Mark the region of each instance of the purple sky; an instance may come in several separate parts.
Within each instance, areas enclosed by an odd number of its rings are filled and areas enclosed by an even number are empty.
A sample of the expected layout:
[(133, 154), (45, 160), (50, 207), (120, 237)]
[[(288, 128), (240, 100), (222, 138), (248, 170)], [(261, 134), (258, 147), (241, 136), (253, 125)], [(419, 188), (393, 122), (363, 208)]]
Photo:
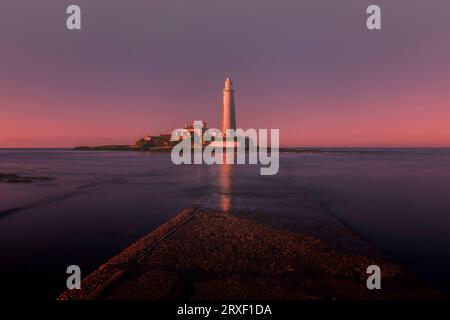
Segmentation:
[[(229, 74), (235, 83), (237, 126), (245, 128), (280, 128), (281, 144), (288, 146), (450, 146), (450, 1), (446, 0), (338, 0), (269, 0), (153, 0), (149, 1), (133, 0), (2, 0), (0, 6), (0, 147), (64, 147), (110, 143), (131, 143), (141, 135), (169, 132), (189, 121), (204, 120), (212, 127), (219, 127), (223, 81)], [(382, 30), (374, 32), (365, 29), (366, 9), (370, 3), (382, 6)], [(82, 9), (82, 30), (74, 32), (65, 28), (66, 6), (77, 3)]]

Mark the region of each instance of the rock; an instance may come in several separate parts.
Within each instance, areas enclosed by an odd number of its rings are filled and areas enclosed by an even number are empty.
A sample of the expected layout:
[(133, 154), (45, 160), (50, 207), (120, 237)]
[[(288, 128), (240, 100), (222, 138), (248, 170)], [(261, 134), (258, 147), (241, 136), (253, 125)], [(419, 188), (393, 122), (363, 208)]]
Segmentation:
[(40, 176), (32, 177), (22, 177), (17, 174), (13, 173), (8, 174), (2, 173), (0, 173), (0, 182), (9, 183), (27, 183), (40, 182), (49, 181), (53, 180), (53, 178), (47, 177), (38, 177)]

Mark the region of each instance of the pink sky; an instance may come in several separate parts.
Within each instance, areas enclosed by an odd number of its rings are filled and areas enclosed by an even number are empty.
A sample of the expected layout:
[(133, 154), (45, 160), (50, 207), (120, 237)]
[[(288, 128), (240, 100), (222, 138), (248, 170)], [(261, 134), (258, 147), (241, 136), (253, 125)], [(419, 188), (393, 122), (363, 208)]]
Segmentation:
[(5, 0), (6, 17), (0, 17), (0, 30), (7, 30), (0, 44), (0, 147), (71, 147), (79, 145), (129, 144), (144, 134), (168, 133), (187, 122), (204, 119), (212, 127), (219, 127), (223, 81), (228, 74), (232, 77), (236, 88), (236, 111), (238, 128), (280, 128), (282, 146), (446, 147), (450, 147), (450, 42), (449, 1), (430, 0), (429, 6), (418, 0), (390, 2), (379, 1), (383, 9), (383, 30), (373, 34), (364, 28), (364, 11), (369, 1), (345, 0), (343, 6), (329, 1), (258, 1), (258, 11), (254, 3), (229, 0), (226, 6), (199, 0), (189, 4), (179, 0), (146, 2), (109, 0), (110, 10), (103, 10), (104, 1), (92, 2), (80, 0), (79, 5), (89, 14), (84, 29), (78, 33), (69, 33), (61, 22), (67, 0), (57, 4), (48, 0), (33, 4), (26, 3), (27, 11), (22, 10), (26, 2)]

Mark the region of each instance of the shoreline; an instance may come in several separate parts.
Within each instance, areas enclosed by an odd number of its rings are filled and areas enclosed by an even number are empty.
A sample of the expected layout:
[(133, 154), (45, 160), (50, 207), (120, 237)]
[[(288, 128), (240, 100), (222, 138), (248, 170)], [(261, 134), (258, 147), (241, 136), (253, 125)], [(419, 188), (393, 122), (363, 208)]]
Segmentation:
[[(371, 299), (444, 299), (444, 295), (421, 281), (412, 273), (382, 256), (378, 250), (348, 227), (333, 217), (320, 212), (319, 206), (302, 216), (279, 213), (275, 214), (257, 208), (249, 209), (222, 210), (216, 205), (224, 199), (209, 199), (182, 211), (173, 218), (131, 245), (101, 266), (83, 280), (81, 290), (66, 291), (59, 296), (57, 300), (132, 300), (187, 299), (198, 300), (259, 299), (266, 300)], [(366, 267), (374, 264), (379, 265), (382, 271), (382, 290), (368, 290), (366, 286)], [(310, 206), (307, 200), (305, 206)]]
[[(404, 153), (413, 150), (418, 152), (421, 151), (425, 154), (432, 151), (450, 151), (450, 147), (279, 147), (279, 153), (290, 154), (317, 154), (340, 155), (368, 155), (377, 154)], [(93, 151), (136, 152), (141, 152), (170, 153), (173, 148), (172, 146), (141, 148), (133, 146), (123, 145), (115, 145), (109, 146), (93, 146), (92, 147), (84, 146), (69, 148), (62, 148), (63, 150), (82, 151)]]

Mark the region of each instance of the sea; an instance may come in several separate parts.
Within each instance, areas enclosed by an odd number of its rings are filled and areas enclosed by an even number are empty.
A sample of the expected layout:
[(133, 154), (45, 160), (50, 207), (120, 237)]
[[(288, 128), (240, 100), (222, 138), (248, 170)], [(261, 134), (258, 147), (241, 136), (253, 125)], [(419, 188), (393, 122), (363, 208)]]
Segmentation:
[(273, 176), (260, 176), (260, 165), (234, 165), (225, 169), (220, 165), (173, 165), (169, 154), (125, 151), (78, 151), (66, 149), (0, 149), (0, 173), (13, 173), (29, 177), (51, 177), (51, 181), (37, 181), (33, 183), (0, 183), (0, 292), (7, 297), (22, 299), (27, 296), (36, 299), (53, 300), (66, 289), (66, 270), (69, 265), (79, 265), (85, 277), (120, 251), (173, 217), (181, 210), (205, 198), (226, 194), (227, 206), (233, 206), (233, 197), (245, 193), (262, 200), (266, 198), (288, 199), (274, 208), (278, 212), (295, 209), (295, 202), (289, 203), (290, 196), (298, 191), (299, 197), (306, 193), (335, 216), (376, 246), (385, 255), (416, 273), (425, 281), (445, 292), (450, 292), (450, 149), (418, 149), (324, 148), (321, 153), (281, 153), (279, 173)]

